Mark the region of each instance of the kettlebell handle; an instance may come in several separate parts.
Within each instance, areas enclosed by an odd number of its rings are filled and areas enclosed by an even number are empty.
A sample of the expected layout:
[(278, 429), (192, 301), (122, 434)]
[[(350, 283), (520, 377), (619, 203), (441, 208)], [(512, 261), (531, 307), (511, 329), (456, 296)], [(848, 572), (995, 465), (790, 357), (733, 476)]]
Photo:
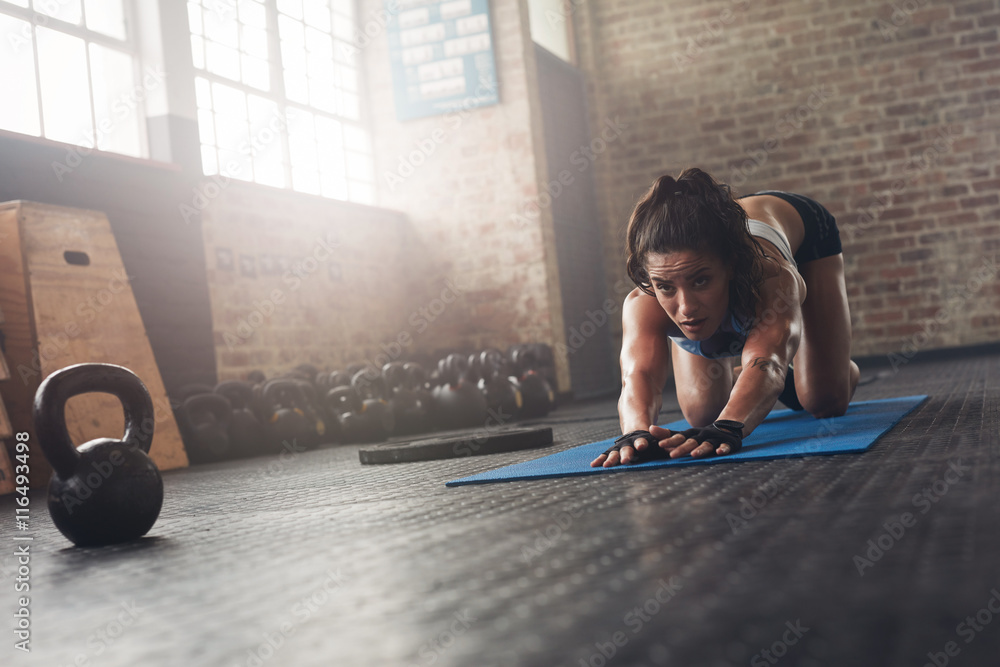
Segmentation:
[[(122, 441), (139, 447), (147, 455), (151, 445), (155, 420), (152, 400), (147, 389), (138, 376), (125, 367), (102, 363), (83, 363), (66, 367), (50, 374), (40, 385), (34, 398), (33, 413), (36, 436), (46, 457), (60, 478), (66, 479), (74, 475), (80, 458), (69, 436), (65, 416), (65, 406), (68, 400), (77, 395), (96, 392), (113, 394), (121, 402), (124, 414), (125, 430)], [(148, 433), (144, 433), (144, 424), (148, 421)]]

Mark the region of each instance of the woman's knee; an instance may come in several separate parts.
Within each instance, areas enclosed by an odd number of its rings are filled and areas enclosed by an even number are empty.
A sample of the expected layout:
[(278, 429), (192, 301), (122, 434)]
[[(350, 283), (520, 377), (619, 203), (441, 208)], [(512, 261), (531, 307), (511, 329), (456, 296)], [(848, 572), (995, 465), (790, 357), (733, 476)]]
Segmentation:
[(843, 416), (846, 412), (851, 398), (846, 390), (844, 392), (836, 393), (826, 392), (800, 395), (799, 400), (805, 410), (815, 418), (822, 419)]
[(678, 394), (678, 401), (683, 415), (686, 421), (693, 427), (699, 427), (706, 426), (717, 420), (726, 404), (717, 405), (705, 400), (704, 397), (692, 398), (688, 400), (683, 400)]

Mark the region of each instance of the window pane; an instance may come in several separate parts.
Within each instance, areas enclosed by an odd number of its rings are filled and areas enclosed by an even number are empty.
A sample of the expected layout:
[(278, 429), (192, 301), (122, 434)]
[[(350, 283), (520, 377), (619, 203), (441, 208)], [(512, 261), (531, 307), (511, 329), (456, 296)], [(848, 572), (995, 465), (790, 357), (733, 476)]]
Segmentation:
[(279, 35), (284, 47), (286, 42), (290, 45), (302, 47), (305, 43), (304, 32), (304, 27), (300, 22), (290, 19), (284, 16), (278, 16)]
[(269, 69), (267, 61), (244, 55), (242, 58), (242, 71), (244, 83), (264, 91), (269, 90)]
[(247, 117), (245, 94), (240, 91), (230, 87), (219, 84), (212, 84), (213, 107), (215, 112), (222, 116), (223, 120), (246, 121)]
[(347, 200), (349, 197), (348, 181), (345, 177), (325, 171), (321, 171), (321, 186), (323, 196), (329, 197), (341, 200)]
[(37, 136), (41, 133), (38, 105), (31, 27), (29, 23), (4, 15), (0, 15), (0, 90), (4, 91), (5, 102), (0, 104), (0, 128)]
[(347, 93), (343, 93), (341, 100), (341, 107), (340, 112), (344, 117), (356, 120), (360, 118), (360, 112), (359, 99), (357, 95)]
[(288, 126), (290, 142), (290, 155), (293, 167), (309, 167), (314, 169), (317, 165), (316, 142), (313, 124), (313, 114), (299, 110), (289, 111)]
[(337, 38), (352, 42), (354, 34), (354, 27), (353, 20), (339, 15), (334, 15), (333, 24), (333, 33)]
[(238, 51), (226, 47), (211, 41), (206, 43), (206, 67), (208, 71), (223, 77), (238, 81), (240, 78), (240, 55)]
[(350, 17), (354, 16), (353, 0), (333, 0), (332, 4), (334, 12)]
[(344, 142), (346, 147), (350, 150), (361, 152), (368, 152), (368, 139), (365, 131), (353, 125), (345, 124), (343, 128), (344, 132)]
[(34, 8), (36, 12), (74, 24), (79, 25), (82, 18), (82, 7), (81, 0), (35, 0), (34, 4)]
[(277, 0), (278, 11), (283, 14), (299, 19), (303, 19), (302, 4), (301, 0)]
[(202, 144), (201, 153), (203, 168), (203, 172), (207, 175), (218, 174), (218, 161), (216, 147)]
[(306, 48), (311, 54), (328, 59), (332, 58), (333, 48), (332, 38), (327, 34), (319, 31), (314, 28), (306, 27), (305, 34)]
[(221, 12), (211, 11), (204, 12), (204, 27), (206, 37), (210, 40), (234, 49), (239, 48), (239, 38), (238, 25), (235, 12), (230, 10)]
[(208, 109), (198, 109), (198, 120), (199, 132), (201, 143), (214, 145), (216, 142), (214, 127), (214, 114)]
[(316, 137), (321, 155), (336, 155), (338, 160), (342, 160), (341, 156), (343, 143), (342, 125), (339, 121), (323, 116), (316, 116)]
[(90, 29), (115, 38), (124, 40), (126, 36), (126, 29), (123, 4), (122, 0), (85, 0), (86, 20), (86, 25)]
[(202, 8), (195, 2), (188, 2), (187, 8), (188, 10), (188, 19), (190, 31), (194, 34), (199, 35), (204, 34), (202, 16)]
[(261, 29), (266, 28), (266, 13), (263, 4), (254, 0), (239, 0), (239, 18), (241, 23), (248, 26)]
[[(134, 81), (133, 61), (130, 55), (95, 44), (90, 44), (91, 72), (96, 119), (97, 145), (99, 149), (140, 157), (142, 153), (140, 133), (140, 121), (143, 111)], [(142, 99), (152, 91), (142, 88)], [(154, 87), (163, 84), (153, 82)]]
[(266, 59), (268, 56), (267, 34), (265, 30), (244, 26), (242, 26), (241, 50), (245, 53), (258, 58)]
[(197, 106), (201, 109), (212, 109), (211, 94), (211, 89), (209, 81), (202, 77), (196, 77), (195, 82)]
[(192, 43), (192, 62), (194, 67), (200, 69), (205, 69), (206, 65), (205, 60), (205, 40), (201, 37), (192, 35), (191, 39)]
[(360, 180), (367, 181), (371, 179), (371, 175), (373, 171), (373, 163), (371, 157), (350, 152), (346, 154), (347, 160), (347, 170), (349, 177), (353, 180)]
[(357, 92), (358, 88), (358, 79), (356, 71), (351, 68), (340, 65), (336, 65), (335, 70), (336, 74), (335, 79), (336, 84), (345, 90), (351, 92)]
[(251, 139), (249, 148), (253, 160), (254, 178), (256, 182), (279, 187), (285, 187), (285, 171), (283, 162), (282, 131), (285, 126), (285, 122), (276, 103), (256, 96), (248, 96), (248, 103), (251, 126)]
[(330, 32), (330, 13), (328, 9), (326, 0), (304, 0), (304, 19), (306, 24), (322, 31), (326, 32)]
[(84, 40), (42, 27), (36, 28), (44, 130), (44, 135), (51, 139), (85, 146), (93, 133), (90, 93), (88, 89), (87, 56)]

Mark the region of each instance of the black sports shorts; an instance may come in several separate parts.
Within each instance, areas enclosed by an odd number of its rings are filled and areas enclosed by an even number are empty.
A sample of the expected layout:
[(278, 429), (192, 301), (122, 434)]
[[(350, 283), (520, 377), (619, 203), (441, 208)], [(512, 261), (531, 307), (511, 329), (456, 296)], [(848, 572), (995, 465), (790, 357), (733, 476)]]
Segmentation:
[(766, 190), (744, 196), (769, 195), (782, 199), (792, 205), (799, 214), (803, 222), (805, 235), (802, 244), (794, 255), (795, 263), (799, 265), (822, 258), (842, 253), (841, 241), (835, 218), (826, 208), (811, 198), (801, 195), (780, 191)]

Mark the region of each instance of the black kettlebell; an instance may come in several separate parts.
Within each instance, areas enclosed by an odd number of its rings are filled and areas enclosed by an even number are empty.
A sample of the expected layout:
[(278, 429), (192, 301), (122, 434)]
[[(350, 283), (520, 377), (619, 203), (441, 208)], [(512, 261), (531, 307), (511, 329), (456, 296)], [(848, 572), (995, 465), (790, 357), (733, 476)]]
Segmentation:
[(394, 431), (395, 421), (392, 406), (389, 401), (389, 392), (385, 381), (381, 374), (373, 374), (367, 369), (361, 369), (351, 378), (351, 386), (360, 401), (360, 409), (358, 413), (363, 419), (360, 435), (363, 441), (378, 441), (386, 439)]
[(345, 442), (359, 442), (364, 439), (363, 434), (366, 420), (360, 415), (361, 403), (355, 391), (349, 386), (338, 386), (328, 390), (325, 396), (325, 403), (330, 414), (337, 420), (341, 436)]
[(523, 398), (523, 405), (520, 416), (526, 419), (542, 417), (548, 414), (553, 408), (555, 404), (555, 393), (543, 374), (537, 370), (538, 360), (531, 345), (516, 345), (511, 348), (509, 356), (517, 376), (518, 385)]
[(478, 357), (478, 367), (481, 377), (479, 381), (479, 386), (486, 398), (488, 408), (501, 418), (513, 420), (519, 416), (523, 408), (523, 399), (518, 382), (510, 376), (508, 365), (503, 355), (499, 350), (491, 348), (483, 351)]
[(253, 388), (248, 382), (234, 380), (219, 382), (214, 391), (227, 399), (232, 407), (232, 414), (229, 424), (229, 438), (234, 456), (257, 456), (266, 452), (266, 443), (262, 426), (252, 407), (254, 399)]
[(190, 461), (195, 464), (215, 462), (231, 458), (233, 450), (229, 429), (233, 413), (232, 406), (224, 396), (214, 393), (203, 393), (188, 397), (176, 412), (181, 430), (185, 437), (185, 444)]
[(423, 420), (425, 424), (424, 430), (432, 430), (436, 428), (434, 416), (434, 402), (427, 372), (418, 362), (406, 362), (403, 367), (406, 374), (406, 385), (414, 395), (423, 408)]
[(454, 353), (439, 362), (438, 376), (441, 384), (434, 389), (432, 393), (435, 405), (435, 411), (439, 425), (446, 429), (458, 429), (485, 425), (488, 413), (486, 398), (475, 383), (466, 379), (467, 363), (467, 356), (458, 353)]
[(427, 404), (423, 395), (411, 384), (414, 379), (403, 362), (390, 362), (383, 367), (382, 375), (391, 397), (390, 403), (392, 407), (395, 424), (394, 432), (398, 434), (411, 434), (424, 431), (428, 428), (427, 411)]
[[(142, 381), (128, 369), (117, 365), (88, 363), (70, 366), (53, 373), (40, 384), (34, 399), (33, 413), (36, 436), (44, 453), (54, 470), (48, 489), (48, 506), (53, 522), (59, 530), (77, 546), (98, 546), (134, 540), (146, 534), (154, 524), (162, 507), (163, 483), (159, 471), (147, 454), (152, 442), (155, 421), (152, 400)], [(68, 434), (65, 416), (65, 404), (71, 397), (90, 392), (110, 393), (121, 400), (126, 428), (122, 439), (98, 438), (75, 448)]]
[(290, 446), (302, 446), (307, 448), (315, 445), (315, 424), (307, 415), (304, 408), (305, 399), (294, 380), (284, 378), (272, 379), (263, 385), (261, 393), (268, 415), (265, 422), (265, 427), (268, 431), (269, 449), (272, 453), (280, 453), (283, 448)]
[(351, 375), (343, 371), (336, 370), (330, 373), (328, 384), (328, 389), (345, 386), (350, 386), (351, 382)]
[(330, 428), (332, 422), (324, 406), (319, 399), (314, 385), (303, 380), (295, 380), (303, 396), (304, 400), (302, 407), (307, 417), (312, 421), (314, 433), (310, 437), (315, 441), (313, 446), (335, 439), (335, 434)]

